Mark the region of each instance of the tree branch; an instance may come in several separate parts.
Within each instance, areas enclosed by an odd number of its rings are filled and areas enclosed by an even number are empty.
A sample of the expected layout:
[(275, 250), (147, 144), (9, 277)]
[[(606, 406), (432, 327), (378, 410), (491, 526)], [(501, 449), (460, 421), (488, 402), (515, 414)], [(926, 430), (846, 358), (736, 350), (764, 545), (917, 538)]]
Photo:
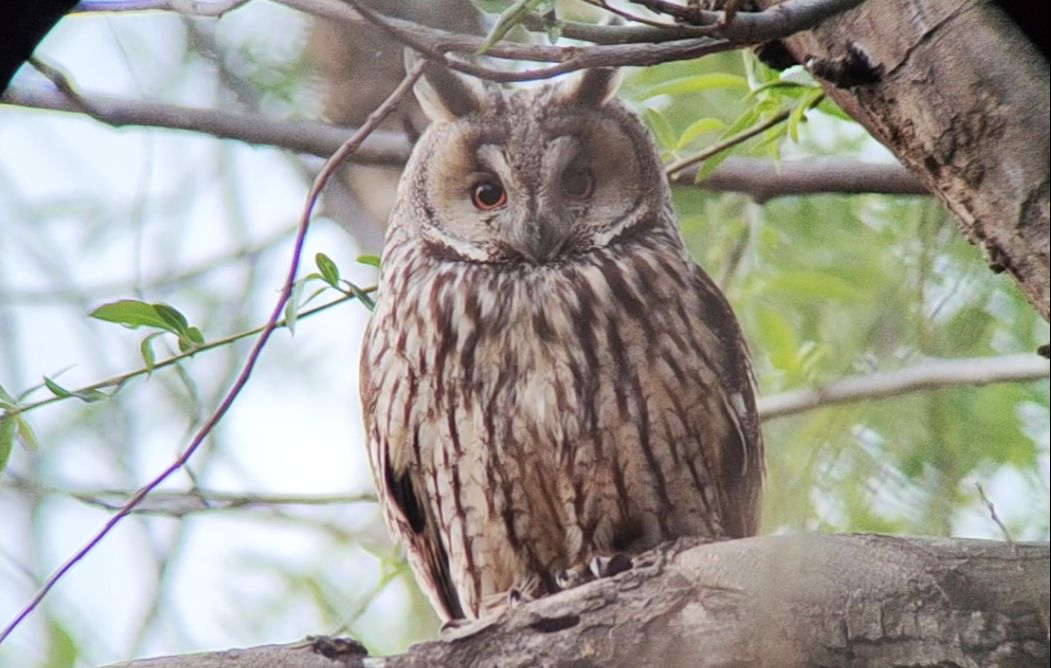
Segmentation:
[(758, 407), (761, 418), (767, 420), (790, 415), (820, 407), (849, 402), (889, 397), (919, 391), (962, 385), (982, 385), (1000, 382), (1036, 380), (1049, 377), (1049, 361), (1034, 354), (1018, 354), (999, 357), (960, 359), (931, 359), (898, 371), (860, 375), (841, 379), (820, 387), (792, 391), (759, 398)]
[(777, 165), (766, 159), (730, 157), (726, 160), (710, 175), (700, 183), (695, 184), (696, 169), (683, 170), (672, 176), (670, 181), (675, 185), (695, 185), (707, 190), (747, 193), (759, 204), (780, 196), (828, 193), (854, 194), (871, 193), (897, 195), (928, 195), (929, 193), (910, 171), (899, 164), (886, 164), (868, 163), (836, 158), (813, 158), (784, 161)]
[[(1048, 121), (1051, 96), (1048, 61), (993, 2), (966, 0), (884, 0), (866, 3), (785, 40), (786, 49), (800, 62), (808, 63), (830, 98), (898, 156), (956, 215), (967, 238), (985, 250), (992, 271), (1010, 273), (1035, 311), (1048, 321), (1051, 298), (1048, 246), (1051, 235), (1049, 160), (1051, 137)], [(997, 53), (997, 58), (976, 58), (975, 53)], [(760, 5), (775, 5), (777, 0), (758, 0)]]
[[(93, 119), (114, 127), (135, 126), (164, 128), (200, 132), (220, 138), (237, 140), (252, 144), (269, 145), (324, 157), (332, 154), (355, 129), (304, 120), (276, 120), (255, 114), (244, 114), (84, 93), (80, 97), (94, 110)], [(882, 165), (824, 158), (786, 161), (777, 166), (764, 159), (730, 157), (698, 186), (708, 190), (745, 192), (762, 202), (778, 196), (814, 193), (853, 193), (926, 194), (926, 190), (910, 172), (899, 165)], [(407, 159), (411, 147), (403, 134), (377, 131), (373, 133), (352, 160), (356, 163), (401, 166)], [(19, 86), (8, 91), (0, 102), (24, 107), (76, 113), (86, 113), (57, 90)], [(676, 173), (671, 182), (678, 185), (692, 185), (696, 171), (687, 169)]]
[[(339, 127), (320, 122), (304, 120), (276, 120), (260, 115), (181, 106), (94, 94), (83, 94), (79, 97), (89, 105), (94, 119), (113, 127), (146, 126), (201, 132), (221, 138), (235, 139), (253, 144), (282, 146), (291, 150), (323, 156), (331, 155), (356, 129)], [(405, 163), (410, 148), (404, 134), (376, 131), (370, 135), (354, 158), (356, 162), (367, 164), (397, 165)], [(86, 113), (81, 106), (54, 88), (18, 86), (10, 89), (0, 97), (0, 104), (10, 104), (24, 107), (76, 113)]]
[(934, 665), (999, 666), (1047, 665), (1048, 653), (1049, 547), (1043, 544), (861, 535), (768, 536), (693, 546), (684, 541), (636, 558), (634, 569), (511, 609), (507, 615), (453, 632), (448, 639), (415, 645), (405, 655), (367, 658), (364, 648), (350, 640), (323, 639), (221, 652), (159, 658), (116, 664), (109, 668), (378, 668), (493, 666), (513, 668), (579, 665), (618, 668), (653, 666), (704, 668), (719, 666), (846, 666), (864, 668), (893, 665)]

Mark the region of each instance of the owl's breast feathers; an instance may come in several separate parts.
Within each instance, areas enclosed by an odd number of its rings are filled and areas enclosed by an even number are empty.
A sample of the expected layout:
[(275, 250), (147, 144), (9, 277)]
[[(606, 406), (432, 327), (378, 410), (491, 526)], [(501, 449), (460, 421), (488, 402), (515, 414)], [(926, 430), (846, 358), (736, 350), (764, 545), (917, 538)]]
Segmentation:
[(738, 537), (756, 531), (762, 456), (752, 377), (743, 340), (728, 304), (711, 280), (685, 257), (676, 239), (654, 233), (548, 265), (466, 263), (436, 260), (411, 243), (400, 246), (385, 259), (383, 292), (368, 330), (362, 360), (362, 390), (370, 455), (389, 525), (407, 541), (409, 555), (434, 603), (446, 618), (480, 616), (489, 600), (513, 589), (530, 596), (555, 591), (554, 572), (579, 566), (594, 556), (641, 549), (676, 536)]

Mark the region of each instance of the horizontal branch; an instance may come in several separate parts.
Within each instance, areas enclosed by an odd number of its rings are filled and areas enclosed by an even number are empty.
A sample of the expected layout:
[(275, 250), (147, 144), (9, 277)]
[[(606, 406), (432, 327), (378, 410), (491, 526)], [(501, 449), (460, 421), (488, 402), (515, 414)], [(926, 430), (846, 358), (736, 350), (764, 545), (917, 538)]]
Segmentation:
[(400, 656), (368, 657), (365, 648), (350, 639), (314, 638), (297, 643), (132, 661), (109, 668), (356, 668), (384, 668), (486, 666), (516, 667), (587, 666), (847, 666), (865, 668), (894, 665), (1029, 666), (1048, 665), (1047, 610), (1049, 591), (1049, 546), (1045, 544), (862, 535), (765, 536), (701, 545), (679, 542), (636, 557), (633, 569), (539, 600), (519, 604), (498, 618), (457, 629), (443, 640), (418, 644)]
[[(928, 195), (928, 191), (907, 168), (899, 164), (868, 163), (838, 158), (812, 158), (783, 161), (777, 165), (768, 159), (731, 158), (723, 162), (713, 173), (697, 185), (705, 190), (748, 193), (755, 201), (762, 203), (780, 196), (832, 193), (851, 194)], [(673, 185), (695, 185), (696, 169), (680, 171), (671, 177)]]
[[(546, 78), (590, 67), (643, 66), (689, 59), (780, 38), (811, 28), (831, 16), (860, 4), (861, 0), (787, 0), (777, 7), (763, 12), (739, 13), (734, 21), (727, 23), (714, 21), (708, 26), (689, 28), (689, 34), (698, 36), (683, 38), (681, 32), (669, 40), (667, 31), (644, 38), (643, 43), (625, 43), (621, 41), (588, 46), (557, 46), (501, 41), (485, 49), (486, 56), (523, 61), (558, 63), (550, 67), (513, 71), (494, 69), (463, 60), (448, 58), (447, 53), (475, 56), (485, 43), (484, 38), (439, 30), (379, 13), (358, 0), (274, 0), (279, 3), (311, 15), (360, 26), (365, 23), (380, 29), (399, 42), (450, 68), (494, 81), (520, 81)], [(152, 8), (192, 14), (198, 2), (174, 3), (169, 0), (158, 0)], [(151, 2), (129, 2), (116, 4), (117, 11), (127, 11), (131, 6), (140, 11), (149, 6)], [(105, 11), (105, 5), (98, 3), (87, 3), (90, 11)], [(228, 11), (227, 3), (220, 3), (221, 12), (209, 7), (210, 14)]]
[[(299, 506), (313, 506), (346, 505), (356, 503), (375, 503), (377, 498), (373, 492), (354, 494), (265, 494), (254, 492), (237, 493), (202, 489), (184, 491), (157, 491), (148, 496), (134, 509), (133, 514), (157, 515), (176, 518), (198, 513), (247, 509)], [(119, 509), (134, 490), (120, 489), (78, 489), (72, 490), (51, 486), (17, 475), (8, 475), (9, 488), (33, 498), (38, 498), (45, 494), (60, 495), (78, 500), (88, 505), (110, 510)]]
[(757, 401), (761, 419), (768, 420), (835, 404), (890, 397), (918, 391), (957, 386), (1038, 380), (1049, 376), (1049, 361), (1033, 353), (981, 358), (953, 359), (930, 359), (901, 370), (847, 377), (819, 387), (798, 390), (762, 397)]
[[(79, 101), (71, 99), (55, 88), (15, 86), (0, 96), (0, 103), (38, 109), (87, 114), (98, 121), (114, 127), (137, 126), (159, 127), (205, 133), (216, 137), (240, 140), (251, 144), (280, 146), (294, 151), (324, 156), (330, 155), (356, 130), (315, 121), (292, 119), (277, 120), (260, 115), (190, 107), (94, 94), (80, 94)], [(370, 135), (355, 158), (356, 162), (367, 164), (403, 164), (407, 157), (409, 146), (404, 134), (378, 131)]]
[[(114, 127), (137, 126), (193, 131), (252, 144), (273, 146), (324, 157), (331, 155), (354, 129), (309, 120), (275, 120), (256, 114), (247, 114), (83, 93), (80, 97), (91, 109), (93, 119)], [(777, 196), (816, 193), (925, 194), (925, 188), (901, 165), (884, 165), (826, 158), (785, 161), (776, 166), (767, 160), (731, 157), (698, 186), (707, 190), (745, 192), (761, 203)], [(360, 154), (352, 157), (353, 162), (394, 166), (404, 165), (410, 150), (408, 139), (399, 133), (376, 132), (367, 140)], [(76, 103), (54, 88), (18, 86), (11, 89), (0, 99), (0, 103), (72, 113), (88, 113)], [(692, 185), (696, 171), (684, 170), (672, 178), (676, 185)]]

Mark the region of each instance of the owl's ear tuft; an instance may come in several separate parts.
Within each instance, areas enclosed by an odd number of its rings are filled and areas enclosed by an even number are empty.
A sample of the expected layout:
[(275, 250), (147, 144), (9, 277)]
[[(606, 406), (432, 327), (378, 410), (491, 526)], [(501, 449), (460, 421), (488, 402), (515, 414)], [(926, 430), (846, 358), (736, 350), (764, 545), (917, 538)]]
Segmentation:
[[(484, 90), (478, 81), (460, 75), (447, 68), (433, 63), (425, 69), (423, 74), (414, 86), (414, 93), (427, 117), (434, 122), (451, 122), (481, 110), (485, 99)], [(406, 72), (410, 71), (418, 58), (414, 51), (406, 50), (405, 62)]]
[(622, 75), (620, 69), (603, 67), (584, 70), (572, 80), (564, 85), (558, 96), (560, 101), (567, 106), (579, 106), (597, 108), (604, 106), (615, 96), (622, 80)]

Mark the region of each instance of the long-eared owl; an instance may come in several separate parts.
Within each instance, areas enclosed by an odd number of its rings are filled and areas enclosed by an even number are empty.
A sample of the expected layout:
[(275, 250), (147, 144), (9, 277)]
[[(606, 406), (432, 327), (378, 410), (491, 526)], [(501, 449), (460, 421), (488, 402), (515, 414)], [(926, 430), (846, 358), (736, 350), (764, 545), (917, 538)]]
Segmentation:
[(639, 120), (614, 97), (618, 78), (612, 69), (590, 69), (563, 83), (508, 92), (431, 65), (415, 90), (432, 123), (417, 143), (400, 183), (383, 253), (379, 300), (368, 328), (361, 361), (362, 395), (369, 454), (388, 526), (405, 544), (417, 578), (443, 620), (485, 616), (501, 608), (509, 597), (538, 598), (580, 581), (617, 555), (634, 553), (679, 536), (730, 538), (755, 534), (762, 475), (762, 449), (750, 362), (738, 324), (722, 292), (685, 253), (656, 149)]

